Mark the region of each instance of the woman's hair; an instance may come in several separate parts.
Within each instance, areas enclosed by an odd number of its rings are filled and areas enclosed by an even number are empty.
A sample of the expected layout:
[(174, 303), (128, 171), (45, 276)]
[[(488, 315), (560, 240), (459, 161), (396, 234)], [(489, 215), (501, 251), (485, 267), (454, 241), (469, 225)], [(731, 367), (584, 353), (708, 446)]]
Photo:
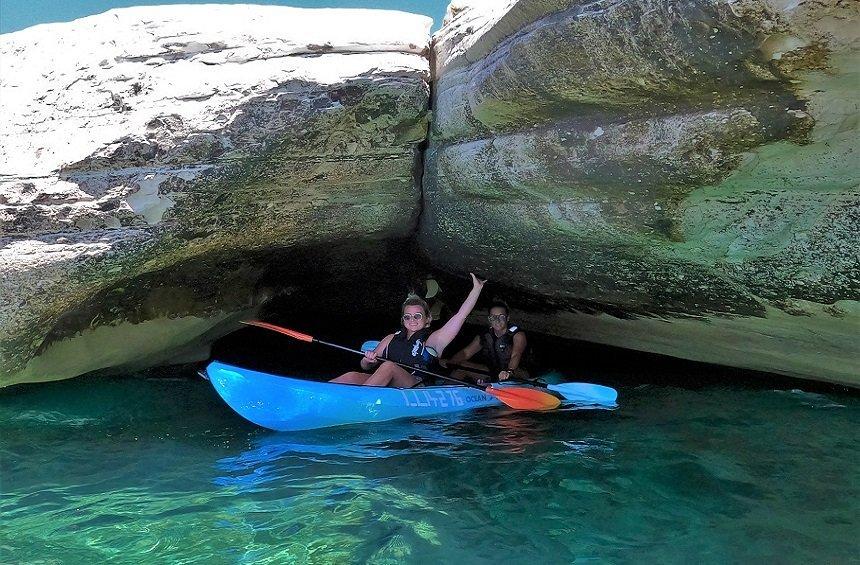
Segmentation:
[(401, 309), (401, 315), (405, 311), (406, 306), (421, 306), (425, 317), (430, 318), (430, 311), (428, 303), (423, 299), (416, 295), (410, 295), (403, 303)]
[(498, 308), (502, 308), (506, 316), (510, 316), (510, 311), (509, 307), (506, 302), (500, 299), (494, 299), (490, 305), (489, 309)]

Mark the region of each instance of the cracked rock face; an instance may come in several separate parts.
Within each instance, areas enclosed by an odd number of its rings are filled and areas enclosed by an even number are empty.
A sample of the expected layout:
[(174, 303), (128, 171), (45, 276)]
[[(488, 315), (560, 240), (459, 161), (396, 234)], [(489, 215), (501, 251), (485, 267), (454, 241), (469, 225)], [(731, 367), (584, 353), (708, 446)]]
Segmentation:
[(419, 144), (425, 141), (429, 92), (429, 18), (397, 12), (350, 10), (313, 11), (278, 7), (212, 5), (122, 9), (64, 24), (42, 25), (0, 37), (0, 112), (4, 117), (0, 127), (0, 385), (64, 378), (104, 367), (150, 365), (162, 359), (206, 356), (200, 347), (235, 326), (236, 317), (252, 314), (278, 285), (262, 282), (268, 265), (290, 259), (290, 250), (301, 249), (305, 255), (332, 242), (350, 242), (363, 249), (413, 233), (420, 207)]
[(0, 385), (70, 377), (101, 368), (130, 368), (205, 358), (210, 343), (267, 304), (314, 323), (363, 308), (396, 308), (397, 282), (415, 274), (413, 236), (434, 265), (457, 276), (476, 269), (512, 300), (521, 326), (550, 333), (686, 358), (858, 385), (860, 318), (858, 111), (858, 4), (839, 1), (725, 0), (695, 1), (455, 0), (434, 43), (434, 119), (426, 153), (430, 72), (428, 18), (396, 12), (298, 9), (258, 6), (171, 6), (119, 10), (65, 24), (44, 25), (0, 37), (0, 351)]
[(693, 359), (859, 386), (860, 258), (857, 248), (860, 219), (858, 148), (860, 116), (860, 4), (836, 1), (784, 2), (778, 0), (581, 2), (569, 0), (467, 1), (453, 2), (442, 30), (435, 36), (434, 122), (425, 163), (425, 205), (418, 240), (436, 265), (456, 273), (473, 268), (542, 305), (518, 316), (523, 325), (559, 335)]

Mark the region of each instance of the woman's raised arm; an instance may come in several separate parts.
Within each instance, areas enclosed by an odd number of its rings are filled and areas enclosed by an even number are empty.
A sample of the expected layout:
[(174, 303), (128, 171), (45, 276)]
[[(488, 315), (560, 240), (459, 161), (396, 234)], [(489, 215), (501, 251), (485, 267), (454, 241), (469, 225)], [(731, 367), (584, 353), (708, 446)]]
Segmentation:
[(475, 305), (486, 281), (479, 279), (471, 272), (473, 287), (456, 314), (449, 319), (442, 328), (434, 332), (428, 337), (426, 345), (435, 350), (437, 355), (441, 356), (444, 349), (456, 337)]

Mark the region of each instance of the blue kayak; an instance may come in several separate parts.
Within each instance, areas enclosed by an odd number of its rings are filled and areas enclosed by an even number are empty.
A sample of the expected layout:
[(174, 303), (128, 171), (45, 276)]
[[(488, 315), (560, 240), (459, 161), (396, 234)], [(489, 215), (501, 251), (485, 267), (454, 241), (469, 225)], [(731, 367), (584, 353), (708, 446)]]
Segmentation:
[(277, 431), (296, 431), (359, 423), (377, 422), (409, 417), (424, 417), (478, 408), (503, 405), (498, 399), (477, 389), (461, 386), (436, 386), (407, 389), (315, 382), (250, 370), (214, 361), (206, 369), (207, 376), (217, 392), (228, 405), (241, 416), (257, 425)]

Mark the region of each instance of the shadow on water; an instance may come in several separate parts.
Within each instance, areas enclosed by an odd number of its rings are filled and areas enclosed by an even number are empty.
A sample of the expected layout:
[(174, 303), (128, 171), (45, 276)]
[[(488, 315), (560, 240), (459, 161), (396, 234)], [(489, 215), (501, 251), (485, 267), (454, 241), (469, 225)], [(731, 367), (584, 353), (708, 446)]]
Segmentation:
[(493, 408), (426, 419), (411, 419), (287, 433), (259, 431), (242, 451), (219, 460), (216, 465), (220, 473), (214, 480), (215, 484), (245, 490), (255, 490), (289, 477), (299, 468), (318, 465), (351, 467), (360, 462), (364, 472), (374, 468), (383, 476), (392, 468), (391, 461), (416, 459), (437, 459), (464, 464), (485, 464), (489, 458), (516, 459), (529, 454), (544, 456), (553, 453), (586, 453), (596, 450), (609, 452), (613, 443), (611, 438), (594, 436), (594, 430), (584, 432), (590, 424), (602, 420), (608, 423), (610, 410), (582, 410), (571, 407), (551, 413), (530, 413), (501, 408)]
[[(419, 452), (424, 454), (435, 453), (447, 455), (467, 439), (454, 432), (441, 420), (424, 421), (416, 419), (364, 425), (343, 426), (336, 428), (287, 433), (263, 432), (252, 441), (249, 448), (236, 455), (218, 460), (218, 468), (234, 477), (236, 473), (253, 472), (259, 465), (269, 465), (294, 458), (315, 460), (331, 464), (349, 464), (357, 460), (376, 460)], [(234, 480), (227, 476), (218, 478), (219, 484), (232, 484)]]

